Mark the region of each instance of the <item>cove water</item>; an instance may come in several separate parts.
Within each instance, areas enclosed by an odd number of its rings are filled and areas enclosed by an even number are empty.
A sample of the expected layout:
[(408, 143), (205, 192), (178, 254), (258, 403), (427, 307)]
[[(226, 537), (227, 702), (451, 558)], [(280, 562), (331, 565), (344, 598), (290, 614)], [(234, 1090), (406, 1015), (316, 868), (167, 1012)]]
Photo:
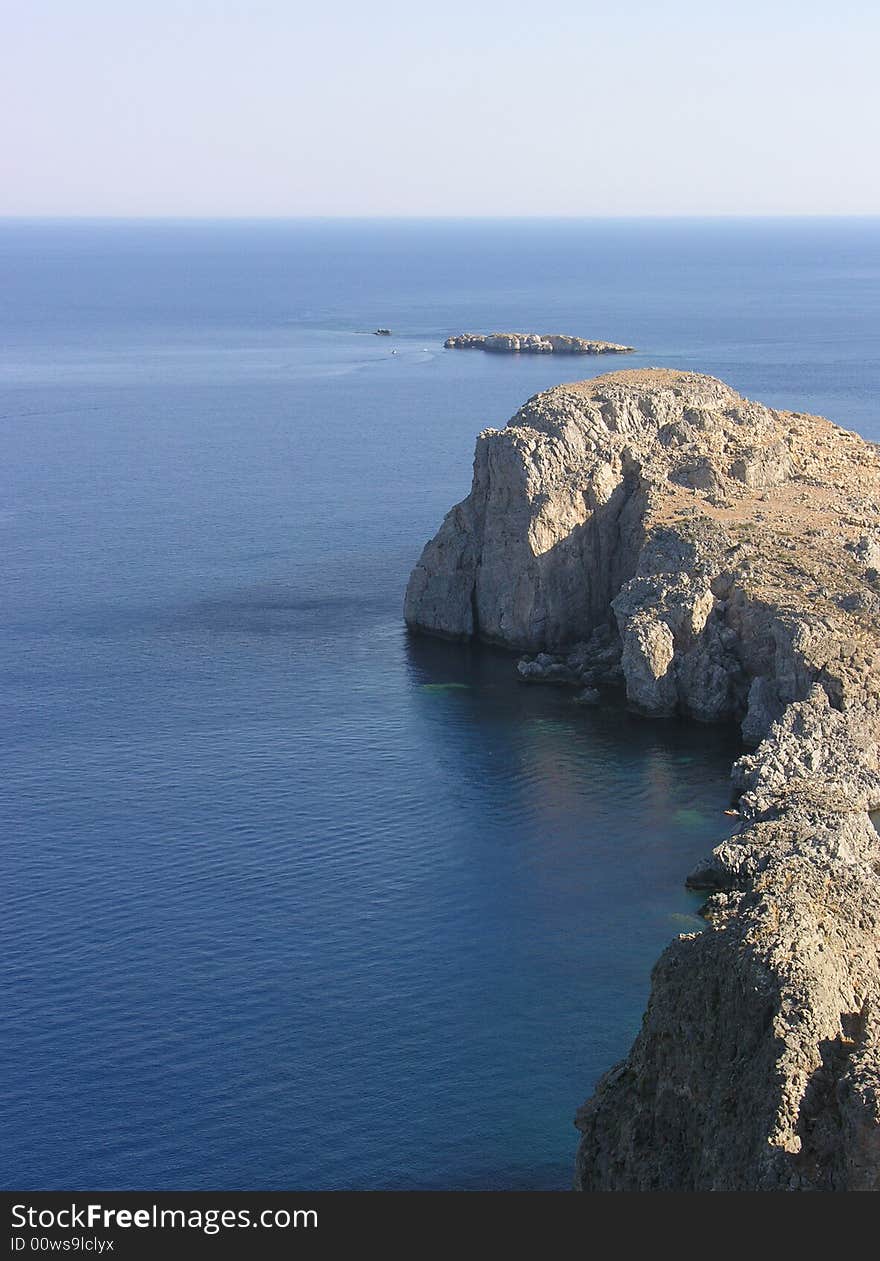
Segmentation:
[[(636, 1034), (654, 960), (670, 938), (699, 924), (682, 877), (724, 832), (733, 732), (638, 720), (611, 706), (584, 712), (557, 691), (517, 686), (510, 656), (406, 637), (400, 612), (407, 574), (446, 510), (468, 490), (474, 435), (550, 384), (623, 367), (657, 365), (708, 371), (766, 403), (821, 413), (879, 439), (880, 224), (875, 220), (823, 221), (391, 223), (10, 223), (0, 225), (0, 373), (2, 608), (0, 615), (2, 1028), (0, 1183), (8, 1188), (565, 1188), (571, 1183), (575, 1110)], [(627, 360), (502, 357), (440, 349), (448, 333), (513, 329), (574, 333), (638, 346)]]

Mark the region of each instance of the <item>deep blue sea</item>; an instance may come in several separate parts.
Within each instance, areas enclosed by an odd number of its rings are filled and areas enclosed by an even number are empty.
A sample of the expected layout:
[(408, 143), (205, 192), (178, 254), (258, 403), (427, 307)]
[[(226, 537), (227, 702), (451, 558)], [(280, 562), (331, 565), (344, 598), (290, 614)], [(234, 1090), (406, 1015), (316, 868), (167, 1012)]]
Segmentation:
[(491, 356), (441, 350), (448, 333), (511, 328), (572, 333), (636, 344), (627, 366), (668, 365), (715, 373), (755, 399), (819, 413), (880, 439), (880, 220), (626, 222), (7, 223), (0, 225), (0, 585), (0, 805), (2, 970), (0, 1184), (8, 1188), (567, 1188), (571, 1179), (575, 1110), (636, 1034), (655, 957), (676, 932), (693, 930), (697, 903), (681, 886), (687, 870), (722, 834), (735, 732), (637, 720), (612, 704), (584, 712), (555, 690), (517, 686), (510, 656), (406, 637), (400, 610), (408, 572), (449, 506), (467, 492), (475, 433), (503, 422), (535, 390), (621, 366), (621, 361)]

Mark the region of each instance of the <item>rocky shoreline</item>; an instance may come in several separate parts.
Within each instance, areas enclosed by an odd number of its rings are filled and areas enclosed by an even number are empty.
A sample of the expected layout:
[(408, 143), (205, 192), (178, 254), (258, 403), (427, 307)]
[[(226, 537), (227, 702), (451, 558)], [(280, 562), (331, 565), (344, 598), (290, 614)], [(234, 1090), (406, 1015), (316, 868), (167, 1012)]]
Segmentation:
[(467, 333), (447, 338), (443, 347), (451, 349), (481, 349), (489, 352), (515, 354), (573, 354), (590, 355), (631, 353), (634, 347), (561, 334), (511, 333), (473, 334)]
[(660, 957), (640, 1034), (626, 1059), (608, 1072), (577, 1116), (580, 1141), (574, 1185), (585, 1190), (880, 1190), (880, 841), (867, 812), (880, 806), (880, 454), (877, 447), (819, 417), (776, 411), (745, 399), (714, 378), (670, 371), (622, 371), (534, 396), (503, 429), (478, 436), (472, 493), (449, 513), (412, 572), (405, 601), (406, 622), (414, 631), (501, 644), (527, 653), (517, 666), (522, 680), (569, 685), (586, 704), (595, 703), (606, 683), (624, 684), (629, 706), (648, 715), (739, 723), (751, 752), (734, 763), (732, 791), (742, 826), (691, 873), (688, 883), (706, 893), (704, 932), (680, 936)]

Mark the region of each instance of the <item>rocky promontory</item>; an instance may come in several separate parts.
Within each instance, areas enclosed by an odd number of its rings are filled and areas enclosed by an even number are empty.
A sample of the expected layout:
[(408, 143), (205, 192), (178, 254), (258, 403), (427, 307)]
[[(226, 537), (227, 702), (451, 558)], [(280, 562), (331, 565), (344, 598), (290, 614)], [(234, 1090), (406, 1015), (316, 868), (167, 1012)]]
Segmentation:
[(472, 489), (426, 546), (408, 584), (404, 614), (411, 629), (452, 638), (475, 638), (521, 650), (520, 677), (574, 687), (583, 703), (594, 704), (610, 681), (623, 685), (630, 707), (648, 715), (737, 722), (751, 751), (734, 764), (732, 781), (740, 828), (690, 874), (689, 885), (706, 893), (704, 932), (678, 937), (658, 961), (641, 1031), (627, 1058), (608, 1072), (578, 1115), (577, 1187), (589, 1190), (880, 1190), (880, 842), (867, 812), (880, 805), (880, 453), (875, 446), (819, 417), (771, 409), (745, 399), (716, 379), (681, 371), (622, 371), (536, 395), (502, 428), (478, 436)]
[(494, 333), (486, 335), (467, 333), (447, 338), (444, 344), (445, 348), (462, 349), (480, 349), (495, 353), (558, 354), (591, 355), (629, 353), (633, 351), (633, 347), (607, 342), (560, 334), (512, 333)]

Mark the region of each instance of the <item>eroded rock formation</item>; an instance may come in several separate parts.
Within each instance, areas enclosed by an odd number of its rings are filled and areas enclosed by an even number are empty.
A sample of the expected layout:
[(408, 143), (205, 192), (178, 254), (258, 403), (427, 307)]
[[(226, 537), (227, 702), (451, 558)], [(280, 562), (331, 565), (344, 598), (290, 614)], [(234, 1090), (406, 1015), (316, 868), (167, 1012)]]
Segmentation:
[(413, 572), (406, 595), (406, 620), (413, 629), (458, 638), (476, 637), (539, 655), (519, 662), (523, 679), (574, 685), (589, 702), (608, 680), (622, 679), (630, 705), (649, 715), (684, 714), (703, 721), (737, 721), (755, 751), (735, 763), (733, 780), (742, 827), (691, 874), (690, 884), (707, 892), (706, 931), (678, 938), (659, 960), (641, 1033), (626, 1060), (608, 1073), (580, 1113), (576, 1186), (588, 1189), (880, 1189), (880, 844), (867, 812), (880, 804), (880, 633), (880, 456), (876, 447), (820, 418), (770, 409), (742, 398), (718, 380), (694, 374), (652, 370), (621, 372), (536, 395), (501, 429), (478, 436), (472, 493), (450, 512)]
[(495, 353), (566, 354), (593, 355), (627, 353), (633, 351), (633, 347), (607, 342), (560, 334), (510, 333), (493, 333), (488, 335), (476, 334), (464, 334), (448, 337), (444, 343), (445, 348), (464, 349), (480, 349)]

